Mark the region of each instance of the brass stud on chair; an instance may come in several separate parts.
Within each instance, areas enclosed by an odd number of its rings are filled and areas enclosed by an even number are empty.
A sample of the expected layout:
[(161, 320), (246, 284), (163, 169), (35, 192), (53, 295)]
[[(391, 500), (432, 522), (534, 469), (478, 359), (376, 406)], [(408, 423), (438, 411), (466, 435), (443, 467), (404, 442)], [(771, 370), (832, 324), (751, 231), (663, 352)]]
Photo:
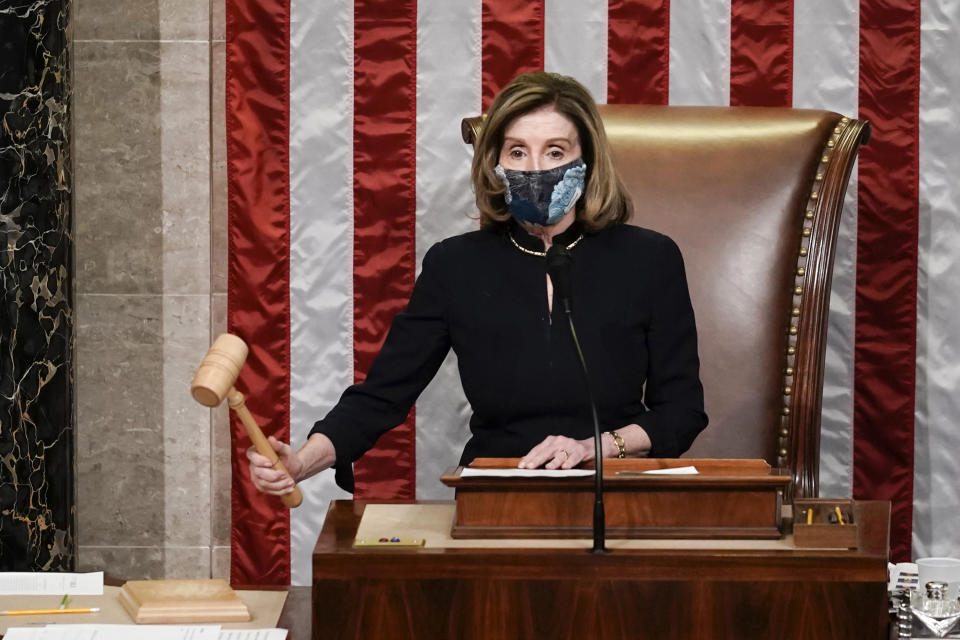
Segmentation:
[(788, 346), (787, 351), (788, 355), (795, 355), (796, 353), (796, 347), (792, 345)]
[(815, 214), (813, 210), (807, 210), (805, 213), (805, 217), (808, 219), (813, 219)]
[(802, 295), (803, 291), (802, 287), (798, 286), (796, 287), (795, 287), (793, 291), (794, 295)]
[(811, 234), (812, 228), (810, 227), (804, 227), (802, 233), (803, 237), (809, 237)]
[(850, 122), (850, 121), (849, 117), (843, 116), (840, 121), (841, 122), (845, 124)]
[(782, 409), (782, 414), (785, 416), (789, 416), (790, 414), (790, 407), (788, 406), (784, 406)]
[(817, 191), (813, 191), (810, 195), (810, 197), (813, 201), (814, 200), (818, 199), (819, 195)]
[(800, 315), (800, 308), (798, 307), (794, 307), (791, 312), (792, 316), (796, 317)]
[(807, 247), (801, 247), (799, 253), (800, 257), (805, 257), (808, 255), (808, 251)]
[(779, 433), (780, 433), (780, 436), (786, 438), (789, 434), (789, 430), (786, 428), (782, 428)]
[(818, 172), (816, 175), (815, 180), (820, 181), (822, 181), (824, 177), (824, 176), (823, 172)]
[(828, 148), (832, 148), (835, 146), (835, 142), (832, 138), (827, 141), (827, 146)]
[(827, 155), (823, 155), (821, 159), (822, 164), (823, 163), (825, 163), (829, 162), (829, 156)]
[(788, 452), (787, 451), (785, 448), (781, 448), (779, 452), (780, 457), (784, 459), (786, 458)]
[(806, 268), (801, 266), (797, 268), (796, 272), (798, 276), (804, 276), (806, 272)]
[(794, 370), (793, 367), (787, 367), (785, 370), (785, 375), (787, 376), (791, 376), (791, 378), (794, 374)]
[(789, 386), (785, 386), (783, 391), (784, 395), (791, 395), (792, 391), (792, 388)]
[(789, 330), (789, 334), (793, 336), (797, 335), (798, 331), (798, 327), (796, 326), (791, 326)]

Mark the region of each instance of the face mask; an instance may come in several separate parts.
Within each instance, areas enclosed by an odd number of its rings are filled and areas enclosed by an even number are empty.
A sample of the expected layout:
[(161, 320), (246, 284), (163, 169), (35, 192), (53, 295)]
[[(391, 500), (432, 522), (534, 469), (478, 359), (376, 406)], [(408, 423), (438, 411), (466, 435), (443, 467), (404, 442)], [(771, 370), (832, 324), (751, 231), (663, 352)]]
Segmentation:
[(518, 222), (541, 226), (550, 226), (560, 221), (574, 206), (584, 190), (586, 166), (581, 158), (570, 163), (551, 169), (539, 171), (526, 171), (506, 170), (500, 165), (495, 166), (495, 173), (506, 187), (505, 200), (512, 215)]

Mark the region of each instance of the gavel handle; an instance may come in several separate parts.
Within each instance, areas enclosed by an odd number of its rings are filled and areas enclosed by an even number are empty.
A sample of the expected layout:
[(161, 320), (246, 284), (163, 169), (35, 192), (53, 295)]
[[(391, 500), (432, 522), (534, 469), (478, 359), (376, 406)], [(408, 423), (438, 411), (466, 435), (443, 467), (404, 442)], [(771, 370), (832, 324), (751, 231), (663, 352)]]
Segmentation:
[[(235, 387), (231, 387), (227, 395), (229, 407), (237, 413), (246, 430), (248, 435), (258, 452), (270, 459), (274, 469), (281, 471), (289, 476), (289, 473), (278, 457), (276, 453), (245, 405), (245, 397)], [(295, 483), (293, 492), (280, 496), (283, 503), (290, 508), (294, 508), (300, 505), (302, 501), (302, 495)]]

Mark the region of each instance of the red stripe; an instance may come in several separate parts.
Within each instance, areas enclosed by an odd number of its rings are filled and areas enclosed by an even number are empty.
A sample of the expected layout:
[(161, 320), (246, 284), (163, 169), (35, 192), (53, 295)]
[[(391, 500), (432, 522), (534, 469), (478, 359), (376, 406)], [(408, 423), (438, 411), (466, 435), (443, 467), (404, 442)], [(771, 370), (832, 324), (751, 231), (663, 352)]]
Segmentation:
[[(413, 286), (415, 274), (416, 18), (416, 0), (356, 0), (354, 10), (354, 332), (355, 379), (359, 382), (364, 378), (381, 345), (394, 315), (405, 307)], [(403, 425), (383, 435), (376, 446), (354, 465), (357, 498), (414, 498), (416, 477), (413, 411)]]
[(730, 105), (773, 106), (792, 106), (793, 64), (793, 0), (731, 0), (731, 50)]
[(482, 26), (481, 45), (482, 67), (482, 110), (486, 110), (497, 93), (516, 76), (529, 71), (543, 70), (544, 64), (544, 0), (482, 0)]
[(892, 500), (893, 506), (891, 527), (892, 555), (897, 562), (911, 558), (916, 345), (916, 305), (918, 257), (920, 18), (921, 0), (860, 0), (860, 117), (870, 120), (874, 131), (870, 142), (859, 154), (858, 235), (854, 367), (854, 497)]
[[(228, 330), (245, 339), (251, 350), (236, 386), (246, 395), (248, 408), (266, 433), (285, 441), (289, 439), (289, 163), (288, 151), (289, 111), (289, 3), (284, 0), (228, 0), (226, 7), (226, 106), (229, 230), (228, 297)], [(290, 584), (290, 534), (289, 511), (275, 498), (258, 493), (249, 480), (245, 452), (250, 443), (238, 419), (231, 417), (232, 474), (231, 582), (238, 584)]]
[(627, 104), (669, 104), (669, 0), (610, 0), (608, 11), (608, 102)]

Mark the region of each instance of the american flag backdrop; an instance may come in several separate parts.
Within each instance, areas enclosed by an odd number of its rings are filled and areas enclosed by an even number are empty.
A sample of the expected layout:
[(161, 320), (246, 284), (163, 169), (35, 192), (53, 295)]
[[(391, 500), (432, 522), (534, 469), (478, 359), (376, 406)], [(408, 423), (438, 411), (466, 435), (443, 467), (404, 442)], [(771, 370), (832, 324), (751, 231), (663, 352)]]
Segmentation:
[[(314, 421), (324, 415), (348, 384), (362, 379), (395, 313), (405, 305), (423, 254), (436, 240), (477, 228), (468, 176), (471, 151), (460, 139), (459, 120), (484, 110), (497, 90), (520, 72), (541, 69), (575, 76), (602, 102), (692, 105), (773, 105), (824, 108), (871, 120), (874, 138), (861, 152), (841, 228), (832, 294), (823, 417), (821, 495), (890, 499), (893, 503), (892, 554), (898, 560), (929, 555), (960, 555), (960, 432), (954, 422), (960, 411), (960, 247), (960, 91), (960, 0), (227, 0), (227, 130), (229, 189), (229, 328), (250, 342), (252, 352), (238, 384), (264, 430), (300, 447)], [(238, 583), (310, 584), (310, 557), (329, 499), (348, 496), (335, 487), (329, 470), (302, 484), (305, 505), (287, 514), (275, 499), (257, 495), (247, 479), (242, 428), (235, 424), (231, 579)], [(437, 478), (445, 467), (456, 463), (467, 434), (468, 412), (451, 355), (404, 425), (384, 437), (356, 466), (357, 497), (448, 497)]]

